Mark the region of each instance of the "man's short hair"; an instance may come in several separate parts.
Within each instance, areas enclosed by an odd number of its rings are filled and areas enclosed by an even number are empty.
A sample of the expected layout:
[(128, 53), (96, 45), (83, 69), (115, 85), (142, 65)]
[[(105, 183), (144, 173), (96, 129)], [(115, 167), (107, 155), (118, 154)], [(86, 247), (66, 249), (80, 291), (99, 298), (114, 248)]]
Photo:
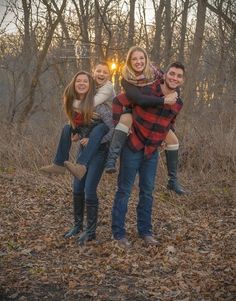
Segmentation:
[(183, 74), (185, 74), (185, 67), (182, 63), (177, 61), (178, 62), (174, 62), (168, 65), (167, 69), (166, 67), (166, 72), (168, 72), (170, 68), (174, 67), (175, 68), (182, 69), (183, 70)]

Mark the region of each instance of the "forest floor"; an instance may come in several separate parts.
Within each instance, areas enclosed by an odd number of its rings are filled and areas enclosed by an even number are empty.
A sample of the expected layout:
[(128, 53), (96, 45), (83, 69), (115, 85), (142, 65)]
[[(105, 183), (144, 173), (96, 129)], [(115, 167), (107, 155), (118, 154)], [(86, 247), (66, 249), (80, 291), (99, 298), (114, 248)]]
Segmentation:
[(173, 301), (207, 301), (236, 300), (235, 271), (235, 204), (232, 185), (210, 189), (202, 183), (188, 187), (194, 192), (187, 196), (179, 197), (166, 191), (164, 186), (158, 188), (154, 193), (153, 230), (160, 243), (160, 247), (146, 247), (137, 235), (135, 208), (138, 190), (135, 186), (131, 197), (127, 219), (127, 233), (133, 247), (128, 251), (121, 250), (111, 238), (111, 210), (115, 187), (115, 176), (103, 176), (99, 189), (100, 205), (97, 240), (82, 247), (76, 246), (76, 239), (64, 239), (63, 234), (72, 224), (72, 212), (70, 179), (68, 175), (56, 178), (47, 178), (35, 173), (22, 172), (0, 172), (0, 179), (0, 301), (16, 300), (23, 301), (43, 300), (58, 301), (62, 300), (101, 301)]

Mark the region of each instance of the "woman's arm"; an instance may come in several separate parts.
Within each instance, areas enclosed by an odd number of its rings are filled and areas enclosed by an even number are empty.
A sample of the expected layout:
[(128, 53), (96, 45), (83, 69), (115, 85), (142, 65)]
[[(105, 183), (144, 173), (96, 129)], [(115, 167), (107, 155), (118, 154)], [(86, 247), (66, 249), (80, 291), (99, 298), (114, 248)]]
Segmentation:
[(122, 79), (121, 83), (123, 87), (125, 90), (126, 94), (128, 97), (132, 102), (133, 103), (141, 106), (142, 107), (154, 107), (164, 105), (164, 97), (160, 97), (151, 95), (148, 95), (142, 94), (141, 90), (136, 86), (123, 79)]
[(109, 81), (104, 84), (104, 85), (97, 89), (97, 91), (94, 97), (94, 106), (97, 106), (105, 102), (110, 101), (108, 102), (112, 103), (112, 100), (115, 96), (114, 88), (112, 83)]
[(130, 83), (123, 79), (122, 79), (121, 83), (126, 92), (127, 97), (131, 100), (133, 104), (135, 104), (139, 105), (144, 108), (149, 107), (154, 107), (161, 106), (164, 104), (172, 105), (175, 104), (178, 96), (178, 91), (169, 94), (163, 97), (153, 96), (155, 95), (149, 95), (143, 94), (141, 90), (136, 86)]

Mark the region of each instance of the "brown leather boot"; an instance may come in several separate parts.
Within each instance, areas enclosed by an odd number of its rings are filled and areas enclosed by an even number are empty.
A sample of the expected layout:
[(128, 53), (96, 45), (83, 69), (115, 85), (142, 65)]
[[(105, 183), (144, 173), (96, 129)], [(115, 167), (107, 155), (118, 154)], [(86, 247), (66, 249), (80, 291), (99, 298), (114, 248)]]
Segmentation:
[(46, 174), (47, 174), (64, 175), (66, 170), (67, 169), (63, 166), (57, 165), (53, 163), (53, 164), (41, 167), (39, 170), (41, 173)]
[(75, 164), (68, 161), (65, 161), (64, 164), (67, 169), (72, 173), (72, 175), (76, 177), (80, 180), (81, 180), (86, 173), (87, 169), (85, 165), (79, 164), (80, 163)]

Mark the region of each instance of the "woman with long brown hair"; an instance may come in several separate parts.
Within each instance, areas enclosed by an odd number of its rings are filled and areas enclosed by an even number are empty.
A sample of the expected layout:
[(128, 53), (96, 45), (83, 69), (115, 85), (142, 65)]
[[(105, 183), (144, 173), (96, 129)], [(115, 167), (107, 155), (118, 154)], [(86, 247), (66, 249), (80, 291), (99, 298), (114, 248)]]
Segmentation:
[[(86, 205), (87, 219), (87, 225), (86, 229), (78, 240), (79, 246), (91, 240), (95, 239), (98, 213), (98, 206), (97, 187), (101, 178), (106, 160), (108, 148), (108, 144), (111, 138), (113, 131), (113, 123), (111, 109), (107, 103), (103, 102), (95, 106), (94, 98), (96, 90), (96, 86), (93, 78), (87, 71), (79, 71), (74, 76), (66, 88), (63, 95), (65, 111), (70, 123), (64, 127), (54, 162), (54, 166), (62, 168), (66, 168), (74, 175), (73, 190), (74, 226), (64, 234), (66, 238), (79, 234), (83, 229), (84, 210)], [(74, 164), (68, 161), (69, 155), (68, 150), (72, 141), (79, 141), (80, 143), (76, 162), (78, 163), (84, 152), (90, 152), (90, 159), (86, 167), (85, 175), (79, 179), (74, 172), (78, 164)], [(92, 151), (86, 150), (90, 143), (92, 132), (96, 133), (93, 137), (93, 143), (98, 146), (94, 147)]]

